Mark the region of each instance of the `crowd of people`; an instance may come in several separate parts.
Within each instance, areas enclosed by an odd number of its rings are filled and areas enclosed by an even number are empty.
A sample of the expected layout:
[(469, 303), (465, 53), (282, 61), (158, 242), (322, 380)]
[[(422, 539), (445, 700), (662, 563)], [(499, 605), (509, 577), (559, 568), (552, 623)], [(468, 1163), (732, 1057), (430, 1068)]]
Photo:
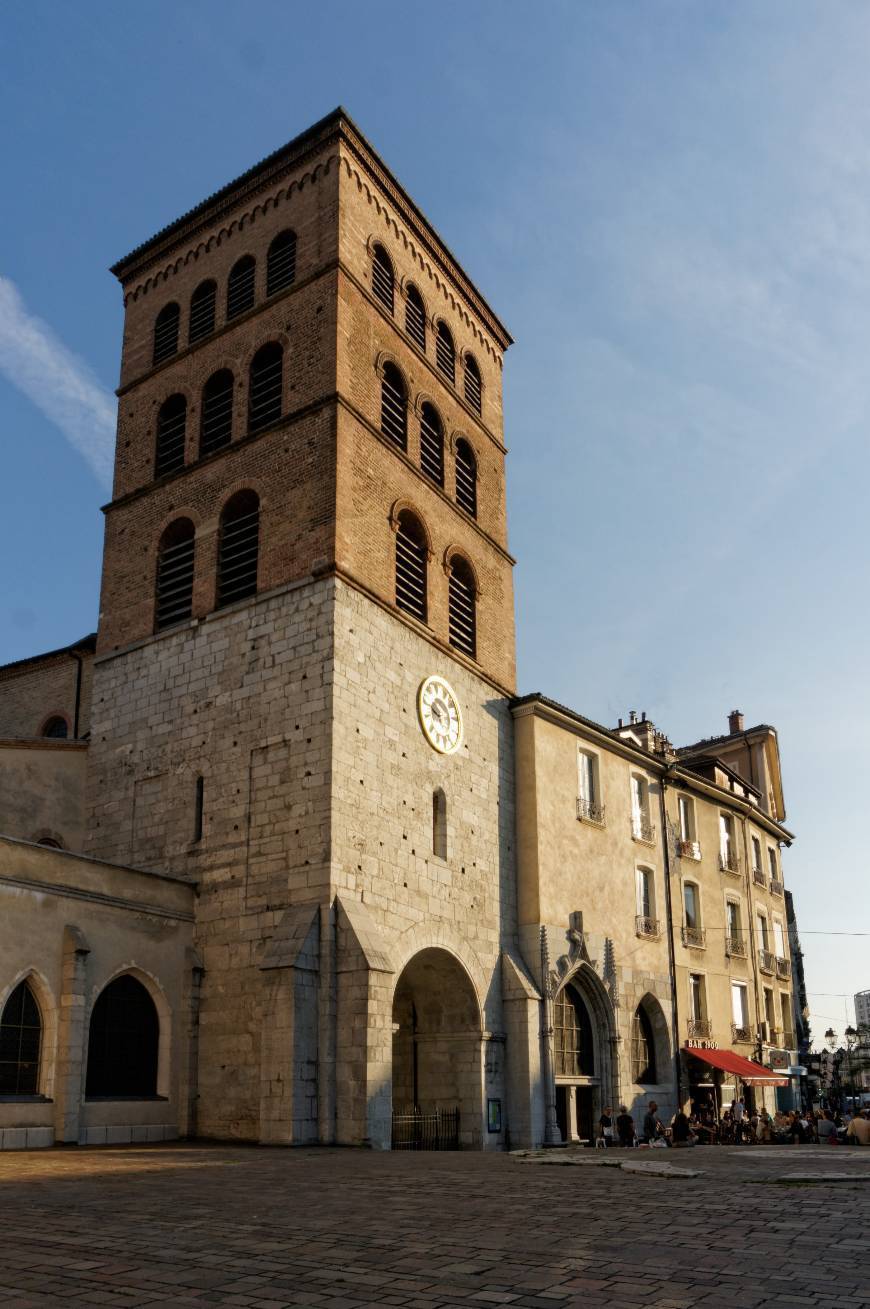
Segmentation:
[(772, 1116), (766, 1108), (749, 1110), (742, 1097), (733, 1101), (718, 1118), (713, 1100), (691, 1101), (689, 1113), (679, 1110), (666, 1126), (659, 1117), (657, 1101), (650, 1101), (639, 1131), (626, 1105), (621, 1105), (615, 1118), (611, 1106), (605, 1107), (598, 1124), (598, 1142), (606, 1146), (633, 1147), (637, 1145), (683, 1147), (706, 1144), (830, 1144), (870, 1145), (870, 1115), (859, 1109), (850, 1119), (830, 1110), (777, 1111)]

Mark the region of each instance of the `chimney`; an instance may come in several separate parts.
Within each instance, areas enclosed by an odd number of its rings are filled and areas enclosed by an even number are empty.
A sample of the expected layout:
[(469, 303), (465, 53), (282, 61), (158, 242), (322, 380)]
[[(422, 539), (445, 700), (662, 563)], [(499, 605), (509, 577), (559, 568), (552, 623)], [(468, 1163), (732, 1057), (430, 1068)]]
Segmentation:
[(744, 729), (744, 716), (742, 712), (735, 709), (728, 716), (729, 734), (741, 733)]
[(633, 709), (629, 711), (629, 720), (630, 724), (635, 724), (637, 721), (637, 711)]

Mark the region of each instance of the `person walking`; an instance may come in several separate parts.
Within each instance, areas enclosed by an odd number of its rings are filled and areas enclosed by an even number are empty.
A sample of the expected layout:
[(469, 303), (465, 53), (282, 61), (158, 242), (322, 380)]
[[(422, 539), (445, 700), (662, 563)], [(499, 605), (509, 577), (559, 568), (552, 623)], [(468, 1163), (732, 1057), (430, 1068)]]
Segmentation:
[(599, 1121), (599, 1139), (603, 1140), (605, 1147), (611, 1147), (614, 1143), (614, 1124), (611, 1106), (606, 1106), (603, 1111)]
[(817, 1135), (820, 1144), (839, 1144), (837, 1129), (830, 1111), (825, 1110), (817, 1122)]
[(732, 1117), (734, 1125), (734, 1139), (738, 1145), (743, 1140), (744, 1132), (745, 1106), (743, 1098), (741, 1097), (732, 1103)]
[(846, 1133), (847, 1143), (863, 1146), (870, 1146), (870, 1120), (864, 1111), (859, 1110), (853, 1116)]

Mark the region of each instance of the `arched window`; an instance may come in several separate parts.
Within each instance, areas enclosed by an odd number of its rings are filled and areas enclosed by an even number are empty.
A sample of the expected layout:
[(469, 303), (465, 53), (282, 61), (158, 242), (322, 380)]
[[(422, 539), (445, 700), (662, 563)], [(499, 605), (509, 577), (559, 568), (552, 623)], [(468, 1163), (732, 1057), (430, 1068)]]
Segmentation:
[(639, 1005), (635, 1012), (632, 1024), (631, 1043), (632, 1078), (635, 1084), (658, 1084), (655, 1053), (655, 1040), (651, 1021), (643, 1005)]
[(41, 735), (45, 738), (60, 739), (66, 739), (69, 734), (69, 726), (67, 720), (62, 716), (58, 715), (54, 715), (47, 721), (43, 727)]
[(42, 837), (36, 843), (42, 846), (48, 848), (59, 850), (63, 849), (61, 842), (51, 837)]
[(449, 591), (448, 596), (449, 620), (449, 641), (452, 646), (473, 658), (476, 654), (476, 590), (473, 573), (467, 561), (455, 555), (450, 561)]
[(163, 307), (155, 319), (153, 349), (153, 364), (155, 365), (174, 355), (178, 349), (180, 314), (179, 304), (173, 302)]
[(465, 358), (464, 389), (465, 400), (476, 413), (480, 416), (482, 405), (482, 388), (481, 375), (476, 361), (473, 356), (469, 355)]
[(228, 320), (253, 307), (255, 298), (255, 259), (250, 255), (245, 255), (234, 264), (229, 275), (227, 285), (227, 305), (226, 316)]
[(297, 240), (295, 232), (286, 230), (277, 235), (270, 244), (267, 255), (267, 287), (266, 292), (269, 296), (294, 283), (296, 272), (296, 256)]
[(156, 592), (155, 627), (158, 631), (191, 618), (194, 571), (195, 529), (190, 518), (179, 518), (167, 526), (162, 535), (158, 546)]
[(244, 490), (235, 494), (227, 503), (221, 515), (218, 558), (217, 606), (221, 607), (257, 593), (259, 530), (259, 498), (254, 491)]
[(260, 431), (280, 420), (282, 413), (283, 387), (283, 349), (280, 344), (273, 342), (259, 348), (251, 363), (249, 378), (249, 434)]
[(405, 320), (405, 329), (408, 336), (424, 351), (426, 347), (426, 324), (424, 304), (420, 293), (414, 285), (409, 285), (407, 290)]
[(176, 471), (184, 466), (187, 404), (186, 398), (180, 394), (174, 394), (163, 403), (158, 412), (156, 428), (155, 476), (159, 477)]
[(439, 788), (433, 792), (433, 828), (432, 847), (434, 855), (443, 860), (447, 860), (447, 806), (446, 797), (443, 789)]
[(425, 403), (422, 407), (420, 430), (421, 468), (424, 473), (440, 486), (443, 486), (444, 476), (444, 444), (443, 427), (438, 413), (431, 404)]
[(407, 447), (407, 394), (405, 384), (400, 372), (393, 364), (388, 363), (384, 365), (381, 389), (381, 431), (405, 451)]
[(451, 384), (455, 384), (455, 349), (452, 336), (445, 323), (439, 322), (437, 326), (436, 347), (436, 363), (439, 370), (449, 380)]
[(125, 973), (106, 986), (96, 1001), (90, 1022), (85, 1096), (107, 1098), (148, 1097), (156, 1095), (159, 1039), (159, 1019), (153, 1000), (144, 985), (131, 975)]
[(230, 369), (221, 369), (212, 375), (206, 382), (202, 392), (200, 438), (200, 458), (230, 443), (232, 436), (234, 385), (234, 378)]
[(477, 466), (475, 456), (471, 447), (467, 441), (460, 439), (456, 445), (456, 500), (460, 507), (466, 510), (471, 516), (476, 518), (477, 510), (477, 494), (476, 490), (477, 472)]
[(188, 335), (189, 343), (192, 344), (212, 333), (215, 327), (217, 286), (214, 280), (206, 280), (198, 286), (191, 297)]
[(391, 315), (394, 311), (394, 274), (392, 262), (381, 244), (374, 247), (372, 270), (372, 286), (375, 297), (389, 310)]
[(423, 622), (427, 620), (427, 571), (428, 547), (424, 531), (418, 519), (410, 512), (404, 511), (400, 514), (396, 534), (396, 606)]
[(569, 984), (561, 989), (555, 998), (554, 1035), (556, 1074), (564, 1076), (595, 1076), (594, 1045), (591, 1020), (585, 1004), (575, 989)]
[(42, 1022), (38, 1004), (31, 988), (26, 980), (19, 983), (7, 1000), (0, 1017), (0, 1095), (37, 1095), (39, 1090), (39, 1074), (42, 1032)]

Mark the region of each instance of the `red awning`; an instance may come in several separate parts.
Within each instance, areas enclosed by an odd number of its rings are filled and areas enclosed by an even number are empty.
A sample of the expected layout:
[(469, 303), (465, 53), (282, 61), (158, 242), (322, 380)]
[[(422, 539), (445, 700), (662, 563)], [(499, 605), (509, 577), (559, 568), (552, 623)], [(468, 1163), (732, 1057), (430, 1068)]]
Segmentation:
[(690, 1047), (687, 1052), (712, 1066), (739, 1076), (743, 1082), (758, 1085), (789, 1086), (788, 1077), (779, 1076), (771, 1070), (732, 1051), (726, 1050), (715, 1050)]

